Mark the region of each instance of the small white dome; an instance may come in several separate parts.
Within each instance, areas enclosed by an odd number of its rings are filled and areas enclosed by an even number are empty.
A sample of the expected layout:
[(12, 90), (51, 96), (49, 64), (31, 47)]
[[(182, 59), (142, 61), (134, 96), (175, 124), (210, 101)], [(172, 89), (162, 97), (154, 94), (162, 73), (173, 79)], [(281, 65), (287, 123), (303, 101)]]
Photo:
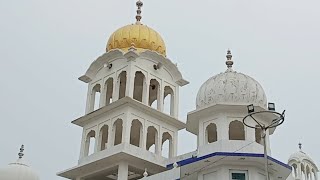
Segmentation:
[(311, 157), (306, 154), (306, 153), (300, 150), (301, 151), (296, 152), (290, 156), (289, 161), (289, 162), (293, 160), (294, 160), (298, 162), (302, 162), (304, 160), (310, 161), (311, 163), (315, 164)]
[(37, 174), (25, 163), (24, 162), (22, 157), (23, 157), (24, 146), (22, 146), (20, 150), (19, 157), (19, 158), (16, 162), (12, 163), (10, 163), (7, 167), (0, 169), (0, 180), (39, 180), (39, 178)]
[(207, 80), (200, 88), (197, 95), (196, 104), (197, 109), (205, 107), (212, 106), (217, 104), (230, 105), (248, 105), (252, 104), (267, 109), (267, 99), (264, 91), (261, 85), (255, 80), (249, 76), (232, 70), (233, 61), (232, 60), (232, 55), (229, 49), (226, 56), (227, 58), (226, 64), (228, 68), (226, 72), (216, 75)]
[(27, 165), (23, 163), (21, 159), (20, 158), (17, 162), (9, 164), (6, 168), (0, 169), (0, 179), (3, 180), (39, 180), (39, 179), (36, 173)]
[(241, 73), (238, 73), (230, 69), (225, 72), (212, 77), (205, 82), (200, 88), (197, 95), (196, 103), (197, 109), (200, 108), (214, 105), (218, 104), (237, 105), (247, 105), (251, 104), (265, 108), (267, 107), (267, 99), (264, 91), (261, 85), (255, 80), (249, 76)]

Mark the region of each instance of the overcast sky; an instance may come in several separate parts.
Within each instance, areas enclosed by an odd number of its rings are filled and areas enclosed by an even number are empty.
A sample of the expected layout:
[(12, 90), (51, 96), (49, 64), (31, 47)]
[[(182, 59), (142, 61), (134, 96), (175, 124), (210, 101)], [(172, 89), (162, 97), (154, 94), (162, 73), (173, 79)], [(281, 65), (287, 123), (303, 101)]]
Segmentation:
[[(319, 0), (203, 0), (192, 1), (188, 0), (168, 0), (148, 1), (144, 0), (143, 16), (142, 22), (160, 32), (167, 45), (168, 56), (173, 62), (178, 63), (178, 67), (190, 84), (180, 89), (180, 119), (185, 122), (187, 113), (195, 109), (196, 94), (202, 83), (212, 76), (225, 70), (225, 55), (228, 48), (232, 50), (235, 62), (234, 70), (253, 76), (263, 86), (269, 101), (276, 103), (278, 111), (287, 110), (287, 118), (285, 123), (277, 129), (271, 140), (272, 156), (286, 163), (289, 155), (298, 150), (298, 142), (303, 142), (303, 150), (307, 153), (320, 165), (319, 117), (320, 83), (319, 67), (320, 45), (320, 4)], [(133, 23), (136, 9), (134, 0), (67, 0), (0, 0), (0, 103), (0, 168), (16, 160), (20, 144), (26, 144), (25, 156), (29, 163), (39, 174), (42, 180), (64, 179), (56, 176), (57, 172), (76, 165), (79, 156), (81, 135), (81, 128), (71, 124), (72, 120), (84, 115), (87, 85), (77, 80), (95, 59), (105, 52), (106, 41), (113, 31), (122, 26)], [(181, 132), (179, 136), (179, 155), (196, 149), (196, 137), (186, 132)]]

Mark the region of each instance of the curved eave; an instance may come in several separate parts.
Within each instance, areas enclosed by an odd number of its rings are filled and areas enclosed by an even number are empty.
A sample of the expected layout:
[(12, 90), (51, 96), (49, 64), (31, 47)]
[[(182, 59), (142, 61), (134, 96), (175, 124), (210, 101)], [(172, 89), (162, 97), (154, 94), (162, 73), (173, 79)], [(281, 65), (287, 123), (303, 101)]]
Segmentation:
[(80, 80), (86, 83), (87, 83), (91, 82), (95, 75), (98, 71), (104, 64), (112, 61), (116, 59), (124, 58), (124, 59), (141, 57), (145, 58), (150, 59), (156, 60), (161, 63), (169, 70), (173, 77), (175, 82), (180, 86), (183, 86), (189, 84), (188, 80), (183, 79), (181, 72), (178, 69), (176, 65), (172, 63), (169, 59), (158, 53), (154, 51), (148, 50), (145, 51), (140, 53), (139, 52), (131, 51), (125, 53), (121, 50), (119, 49), (115, 49), (117, 50), (112, 50), (108, 52), (107, 52), (95, 60), (90, 66), (84, 75), (78, 78)]

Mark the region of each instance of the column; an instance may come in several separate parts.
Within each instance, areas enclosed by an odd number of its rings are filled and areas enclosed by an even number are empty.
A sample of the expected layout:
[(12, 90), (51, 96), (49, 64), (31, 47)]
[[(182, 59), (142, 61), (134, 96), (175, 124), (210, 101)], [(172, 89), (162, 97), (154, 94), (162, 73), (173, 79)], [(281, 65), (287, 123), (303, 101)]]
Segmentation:
[(145, 77), (143, 90), (142, 99), (142, 103), (148, 106), (149, 106), (149, 90), (150, 82), (148, 78), (146, 77)]
[(126, 115), (123, 120), (123, 124), (122, 137), (122, 143), (126, 143), (130, 144), (130, 135), (131, 127), (132, 119), (130, 113), (129, 115), (127, 111)]
[(175, 90), (173, 94), (174, 98), (174, 103), (173, 101), (174, 105), (173, 116), (176, 118), (178, 118), (179, 112), (179, 86), (178, 86), (174, 88), (176, 89)]
[(84, 156), (85, 142), (86, 136), (84, 128), (83, 127), (82, 137), (81, 144), (80, 155), (79, 159), (82, 159)]
[(127, 76), (126, 89), (125, 96), (127, 96), (133, 98), (134, 82), (135, 77), (135, 73), (130, 67), (130, 65), (127, 72)]
[(120, 83), (120, 79), (119, 75), (115, 77), (113, 84), (113, 97), (112, 95), (113, 99), (113, 102), (118, 100), (119, 98), (119, 93)]
[(172, 148), (173, 146), (172, 153), (173, 157), (177, 156), (177, 152), (178, 140), (178, 132), (174, 132), (172, 139)]
[(318, 180), (318, 174), (315, 170), (314, 174), (315, 176), (315, 180)]
[(299, 179), (302, 179), (302, 172), (301, 167), (301, 163), (298, 163), (297, 166), (298, 166), (297, 169), (297, 177), (295, 178)]
[(107, 90), (106, 86), (107, 87), (105, 83), (102, 83), (101, 88), (100, 92), (101, 91), (100, 97), (99, 108), (100, 108), (106, 105), (106, 88)]
[(91, 87), (92, 86), (88, 85), (87, 96), (86, 108), (85, 113), (86, 114), (90, 113), (91, 98)]
[(164, 91), (162, 79), (159, 83), (158, 91), (157, 100), (158, 105), (157, 103), (157, 109), (162, 112), (163, 112), (164, 100)]
[(161, 132), (162, 126), (160, 126), (160, 130), (159, 128), (158, 135), (154, 138), (156, 138), (155, 143), (155, 149), (156, 147), (155, 152), (156, 154), (161, 156), (162, 154), (162, 130)]
[(120, 162), (118, 166), (118, 176), (117, 180), (128, 180), (128, 163), (124, 162)]
[(146, 150), (147, 140), (147, 134), (148, 128), (147, 130), (148, 126), (147, 127), (145, 123), (143, 126), (143, 129), (144, 127), (143, 131), (142, 146), (141, 147), (145, 150)]
[(114, 138), (113, 133), (113, 124), (109, 123), (108, 126), (108, 138), (107, 147), (105, 148), (109, 148), (113, 146), (113, 141), (114, 143), (113, 138)]

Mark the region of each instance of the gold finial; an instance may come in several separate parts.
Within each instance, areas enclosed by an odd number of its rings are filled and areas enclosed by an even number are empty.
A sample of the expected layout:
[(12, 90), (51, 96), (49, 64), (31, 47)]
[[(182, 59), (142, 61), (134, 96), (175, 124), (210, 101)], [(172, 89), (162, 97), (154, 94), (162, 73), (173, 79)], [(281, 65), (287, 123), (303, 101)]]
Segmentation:
[(136, 3), (136, 4), (138, 8), (137, 10), (136, 21), (137, 19), (136, 24), (141, 24), (141, 22), (140, 22), (142, 18), (141, 14), (142, 10), (141, 12), (141, 7), (143, 6), (143, 2), (140, 0), (138, 0)]
[(24, 155), (23, 151), (24, 153), (24, 145), (21, 145), (20, 152), (18, 153), (19, 159), (23, 159), (22, 158)]
[(232, 60), (232, 56), (231, 51), (232, 50), (228, 49), (226, 57), (227, 59), (226, 64), (228, 68), (228, 70), (232, 70), (232, 67), (234, 63)]

